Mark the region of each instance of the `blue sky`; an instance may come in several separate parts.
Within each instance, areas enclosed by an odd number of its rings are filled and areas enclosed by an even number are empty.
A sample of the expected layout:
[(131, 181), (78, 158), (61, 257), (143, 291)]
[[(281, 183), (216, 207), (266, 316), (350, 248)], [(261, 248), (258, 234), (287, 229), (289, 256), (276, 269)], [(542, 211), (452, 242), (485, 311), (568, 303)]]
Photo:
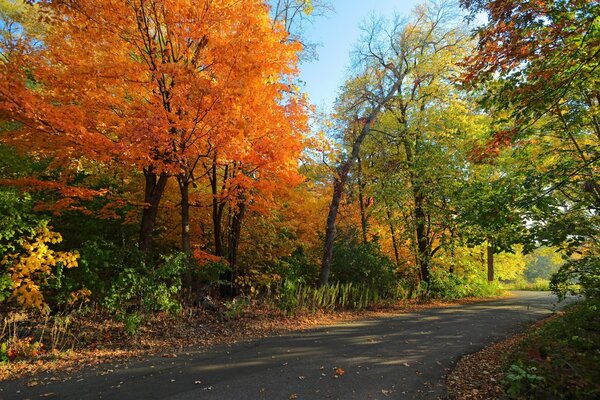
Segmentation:
[(309, 94), (311, 101), (320, 109), (330, 110), (337, 95), (339, 87), (343, 82), (350, 64), (350, 51), (360, 36), (360, 24), (369, 18), (372, 14), (392, 16), (395, 12), (403, 16), (408, 16), (413, 8), (424, 0), (333, 0), (335, 10), (324, 17), (320, 17), (310, 25), (306, 26), (308, 40), (322, 44), (317, 50), (319, 58), (317, 61), (301, 63), (301, 80), (305, 82), (304, 91)]

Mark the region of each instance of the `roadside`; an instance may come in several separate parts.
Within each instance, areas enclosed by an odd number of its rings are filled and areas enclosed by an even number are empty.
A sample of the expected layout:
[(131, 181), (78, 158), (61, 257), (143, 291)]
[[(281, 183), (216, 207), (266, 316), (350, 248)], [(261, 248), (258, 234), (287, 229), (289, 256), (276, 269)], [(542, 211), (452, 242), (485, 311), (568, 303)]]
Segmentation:
[[(276, 307), (269, 307), (263, 304), (249, 304), (233, 313), (223, 313), (212, 310), (194, 309), (175, 317), (166, 313), (158, 314), (128, 334), (126, 321), (116, 322), (112, 319), (92, 314), (70, 314), (68, 325), (63, 326), (63, 331), (54, 332), (56, 339), (65, 342), (63, 351), (47, 352), (31, 343), (28, 337), (17, 338), (19, 354), (14, 354), (15, 361), (0, 363), (0, 381), (43, 373), (72, 372), (85, 367), (107, 362), (151, 355), (170, 356), (192, 346), (206, 348), (221, 344), (230, 344), (258, 339), (269, 335), (352, 321), (385, 317), (429, 309), (496, 300), (498, 298), (468, 298), (448, 302), (432, 301), (421, 303), (414, 301), (403, 301), (392, 304), (385, 304), (360, 310), (303, 312), (292, 315), (288, 315)], [(26, 322), (42, 324), (38, 321), (24, 318), (14, 323), (15, 327)], [(32, 325), (19, 330), (34, 329)], [(55, 326), (47, 330), (57, 330)]]
[(558, 398), (581, 399), (600, 398), (600, 301), (587, 300), (570, 306), (563, 311), (533, 325), (525, 331), (470, 355), (463, 357), (447, 378), (447, 382), (450, 398), (456, 400), (501, 398)]
[(478, 350), (519, 331), (525, 325), (551, 314), (555, 300), (549, 293), (520, 292), (511, 297), (484, 302), (418, 309), (411, 313), (391, 313), (375, 311), (358, 319), (295, 332), (268, 336), (263, 339), (218, 345), (209, 348), (190, 348), (171, 354), (159, 354), (125, 362), (116, 361), (69, 373), (42, 374), (32, 378), (0, 383), (0, 394), (12, 399), (36, 398), (49, 395), (63, 399), (96, 398), (127, 399), (135, 398), (154, 399), (256, 399), (380, 399), (393, 398), (438, 399), (447, 396), (444, 378), (461, 356)]

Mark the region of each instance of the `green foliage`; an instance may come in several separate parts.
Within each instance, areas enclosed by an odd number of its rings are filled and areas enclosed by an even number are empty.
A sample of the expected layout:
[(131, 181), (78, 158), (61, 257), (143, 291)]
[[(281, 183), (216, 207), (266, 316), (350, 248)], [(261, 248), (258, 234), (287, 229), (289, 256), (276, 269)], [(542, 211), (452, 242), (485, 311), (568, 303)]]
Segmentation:
[(381, 251), (377, 242), (364, 243), (359, 239), (357, 230), (340, 231), (334, 244), (330, 281), (334, 282), (351, 283), (368, 287), (378, 288), (378, 290), (385, 291), (393, 287), (395, 280), (395, 264)]
[(310, 284), (317, 281), (319, 271), (319, 265), (310, 260), (303, 247), (299, 247), (290, 255), (277, 260), (274, 271), (280, 275), (283, 280), (306, 284)]
[(176, 314), (181, 308), (180, 295), (182, 284), (182, 277), (190, 268), (199, 269), (192, 260), (188, 260), (185, 254), (178, 253), (162, 256), (157, 260), (148, 259), (146, 255), (134, 247), (122, 247), (107, 241), (90, 241), (85, 243), (81, 249), (80, 270), (75, 271), (64, 278), (62, 284), (65, 292), (71, 292), (81, 287), (89, 288), (92, 293), (92, 299), (100, 303), (111, 312), (126, 315), (132, 312), (138, 312), (147, 313), (155, 311), (165, 311)]
[(503, 285), (506, 289), (515, 290), (540, 291), (550, 291), (550, 280), (541, 278), (536, 278), (532, 281), (526, 279), (522, 277), (509, 283)]
[(16, 250), (18, 246), (18, 242), (21, 238), (34, 236), (35, 232), (41, 227), (47, 224), (47, 219), (41, 217), (33, 212), (33, 201), (30, 195), (26, 194), (19, 194), (16, 190), (6, 187), (0, 187), (0, 256)]
[(12, 280), (8, 272), (4, 272), (0, 274), (0, 303), (4, 302), (5, 301), (10, 297), (12, 289), (12, 284), (13, 286)]
[(231, 270), (229, 266), (225, 261), (215, 262), (209, 261), (199, 266), (192, 262), (189, 266), (191, 269), (195, 279), (200, 284), (208, 285), (212, 284), (216, 284), (220, 283), (221, 276), (227, 271)]
[(561, 253), (556, 250), (556, 249), (548, 247), (542, 247), (525, 256), (526, 262), (525, 276), (529, 281), (533, 281), (539, 278), (549, 280), (554, 273), (558, 272), (559, 268), (564, 262)]
[(285, 281), (278, 291), (277, 302), (277, 306), (288, 314), (293, 314), (301, 310), (312, 312), (319, 310), (325, 310), (332, 311), (338, 309), (351, 309), (358, 310), (388, 301), (393, 301), (406, 298), (407, 290), (400, 284), (393, 288), (389, 288), (384, 291), (380, 288), (351, 282), (344, 283), (338, 282), (328, 284), (318, 288), (301, 283), (295, 283), (291, 281)]
[(505, 382), (507, 388), (505, 393), (510, 397), (517, 397), (524, 394), (526, 396), (535, 392), (540, 386), (545, 384), (545, 377), (536, 374), (538, 368), (531, 366), (525, 368), (521, 362), (516, 363), (511, 365), (507, 374)]
[(511, 365), (507, 373), (507, 378), (505, 382), (507, 394), (512, 398), (567, 399), (591, 399), (600, 397), (600, 389), (597, 384), (600, 380), (600, 319), (598, 315), (600, 308), (600, 301), (596, 299), (576, 304), (570, 307), (565, 314), (549, 321), (540, 327), (530, 332), (525, 340), (510, 358)]
[(568, 294), (576, 294), (581, 293), (587, 297), (596, 299), (600, 298), (600, 255), (596, 254), (589, 254), (579, 259), (572, 259), (565, 263), (552, 278), (550, 285), (551, 289), (562, 299)]
[(142, 259), (135, 264), (128, 265), (112, 280), (110, 288), (102, 303), (109, 311), (117, 313), (125, 313), (135, 310), (146, 313), (158, 311), (166, 311), (174, 314), (180, 311), (182, 307), (179, 297), (182, 284), (182, 276), (189, 266), (189, 261), (184, 253), (178, 253), (167, 256), (163, 256), (157, 265), (148, 264)]
[(466, 276), (460, 276), (441, 269), (434, 269), (431, 274), (431, 282), (429, 287), (428, 294), (431, 298), (445, 300), (452, 300), (467, 297), (491, 297), (499, 295), (502, 291), (500, 284), (496, 282), (488, 282), (486, 278), (481, 274)]
[(143, 315), (136, 313), (127, 314), (124, 318), (124, 327), (126, 332), (130, 335), (134, 336), (139, 333), (139, 329), (142, 324), (144, 319)]
[(245, 297), (239, 297), (234, 299), (226, 301), (224, 304), (225, 309), (223, 313), (223, 319), (228, 320), (238, 319), (246, 312), (250, 305), (250, 300)]

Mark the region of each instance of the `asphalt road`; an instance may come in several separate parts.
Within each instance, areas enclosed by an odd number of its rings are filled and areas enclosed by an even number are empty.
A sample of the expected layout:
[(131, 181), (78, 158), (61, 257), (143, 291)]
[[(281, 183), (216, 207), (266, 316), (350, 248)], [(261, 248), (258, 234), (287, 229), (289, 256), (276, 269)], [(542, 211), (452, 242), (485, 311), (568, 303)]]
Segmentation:
[(172, 358), (149, 358), (116, 365), (106, 364), (78, 372), (65, 382), (49, 381), (50, 375), (37, 377), (45, 384), (27, 388), (25, 380), (0, 382), (0, 399), (221, 399), (225, 400), (266, 399), (435, 399), (447, 396), (442, 378), (461, 356), (473, 352), (523, 329), (525, 325), (550, 314), (557, 299), (547, 292), (514, 292), (514, 296), (494, 301), (427, 310), (390, 317), (354, 322), (275, 336), (255, 341), (215, 347), (209, 350), (190, 350)]

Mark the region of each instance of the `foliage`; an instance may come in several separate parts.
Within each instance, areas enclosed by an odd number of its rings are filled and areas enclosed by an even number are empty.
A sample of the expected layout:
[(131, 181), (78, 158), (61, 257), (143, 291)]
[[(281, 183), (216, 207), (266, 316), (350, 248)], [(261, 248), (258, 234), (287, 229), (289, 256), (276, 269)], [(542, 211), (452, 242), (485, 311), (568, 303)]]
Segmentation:
[(11, 298), (15, 299), (22, 307), (27, 308), (34, 307), (42, 311), (45, 306), (43, 291), (44, 286), (54, 274), (53, 268), (60, 266), (68, 268), (77, 267), (78, 252), (66, 252), (52, 250), (48, 245), (62, 242), (62, 237), (59, 233), (53, 232), (48, 226), (41, 226), (32, 237), (19, 239), (17, 252), (6, 254), (0, 263), (5, 268), (12, 281), (12, 291)]
[(598, 383), (600, 379), (600, 320), (598, 314), (600, 303), (597, 299), (587, 301), (571, 306), (565, 314), (552, 319), (528, 334), (527, 338), (512, 355), (506, 381), (507, 394), (512, 398), (586, 399), (595, 398), (600, 394)]
[(521, 278), (503, 285), (506, 289), (515, 290), (540, 291), (550, 291), (550, 281), (547, 279), (537, 277), (533, 280), (529, 280), (522, 277)]
[(580, 293), (591, 299), (596, 299), (600, 298), (600, 257), (597, 253), (586, 255), (580, 258), (573, 258), (560, 267), (559, 271), (552, 276), (550, 286), (553, 291), (558, 295), (560, 299), (564, 299), (567, 294), (576, 294)]
[(377, 304), (383, 301), (392, 301), (400, 299), (405, 292), (401, 286), (395, 290), (380, 291), (379, 288), (350, 282), (345, 283), (337, 282), (315, 288), (314, 286), (288, 281), (284, 281), (282, 287), (278, 289), (277, 306), (289, 314), (293, 314), (302, 310), (313, 312), (320, 310), (352, 309), (359, 310), (369, 306)]
[(380, 250), (378, 244), (375, 242), (364, 243), (360, 241), (357, 231), (353, 230), (339, 233), (337, 240), (334, 245), (332, 262), (331, 267), (331, 278), (332, 282), (360, 284), (369, 287), (377, 288), (382, 291), (384, 291), (393, 286), (395, 278), (395, 267), (391, 260), (384, 254)]
[(469, 276), (460, 276), (456, 274), (447, 272), (442, 269), (434, 269), (432, 272), (431, 282), (427, 292), (429, 296), (436, 299), (451, 300), (469, 297), (493, 297), (499, 295), (502, 291), (501, 285), (496, 282), (488, 282), (486, 278), (482, 273)]
[(306, 251), (303, 247), (299, 247), (289, 256), (283, 257), (278, 260), (274, 270), (281, 276), (283, 280), (288, 281), (305, 284), (315, 283), (318, 277), (319, 269), (318, 264), (311, 260), (308, 256)]
[(548, 247), (541, 247), (526, 255), (525, 258), (526, 262), (525, 277), (531, 281), (538, 279), (542, 279), (549, 280), (552, 275), (557, 272), (560, 267), (564, 262), (561, 253), (555, 249)]
[(180, 292), (182, 287), (182, 276), (189, 267), (190, 261), (184, 253), (177, 253), (166, 256), (162, 256), (160, 261), (156, 264), (148, 263), (141, 257), (122, 268), (116, 277), (110, 281), (111, 285), (105, 296), (102, 300), (102, 304), (110, 311), (117, 314), (130, 315), (135, 312), (148, 313), (159, 311), (165, 311), (175, 314), (181, 310)]
[(509, 397), (516, 397), (520, 395), (530, 396), (541, 386), (545, 384), (545, 377), (536, 374), (538, 368), (531, 366), (525, 369), (522, 364), (522, 363), (518, 362), (511, 365), (506, 376), (506, 382), (507, 386), (506, 393)]

